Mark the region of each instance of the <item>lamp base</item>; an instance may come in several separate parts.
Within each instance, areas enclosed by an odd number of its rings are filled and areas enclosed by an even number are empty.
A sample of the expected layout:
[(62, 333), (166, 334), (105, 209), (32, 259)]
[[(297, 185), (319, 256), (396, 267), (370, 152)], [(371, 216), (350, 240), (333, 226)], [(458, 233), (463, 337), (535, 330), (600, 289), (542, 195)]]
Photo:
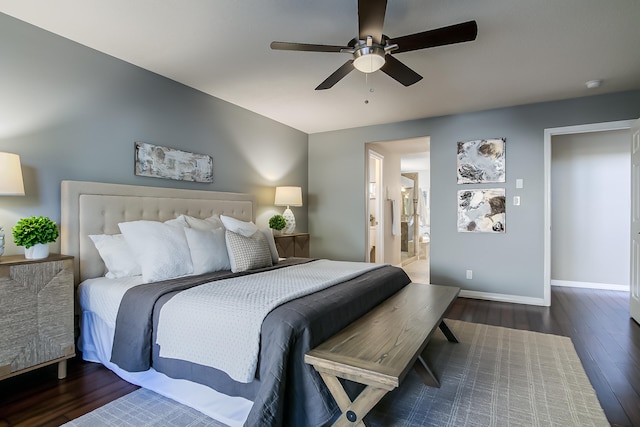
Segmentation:
[(283, 213), (283, 217), (284, 217), (286, 221), (286, 225), (284, 229), (282, 230), (283, 234), (289, 234), (293, 233), (296, 225), (294, 213), (289, 209), (291, 208), (287, 208)]

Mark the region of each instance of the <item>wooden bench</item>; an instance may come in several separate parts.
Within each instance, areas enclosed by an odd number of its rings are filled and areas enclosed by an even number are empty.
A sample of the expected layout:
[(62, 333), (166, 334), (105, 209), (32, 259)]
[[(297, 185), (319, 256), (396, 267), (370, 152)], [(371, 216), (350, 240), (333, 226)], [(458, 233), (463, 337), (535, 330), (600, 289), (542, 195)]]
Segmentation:
[[(305, 355), (305, 362), (314, 366), (323, 379), (342, 412), (333, 426), (364, 426), (363, 418), (386, 394), (398, 386), (413, 366), (427, 385), (439, 387), (439, 383), (422, 354), (433, 332), (439, 327), (450, 342), (459, 342), (443, 319), (458, 295), (460, 288), (411, 283), (360, 318)], [(352, 403), (338, 379), (344, 378), (367, 386)]]

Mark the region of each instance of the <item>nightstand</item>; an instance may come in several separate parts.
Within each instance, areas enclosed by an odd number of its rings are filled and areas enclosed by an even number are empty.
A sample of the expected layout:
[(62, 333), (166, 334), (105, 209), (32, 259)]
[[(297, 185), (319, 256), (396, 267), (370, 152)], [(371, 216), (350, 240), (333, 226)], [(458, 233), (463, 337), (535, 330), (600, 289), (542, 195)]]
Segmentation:
[(75, 356), (74, 331), (74, 292), (73, 257), (56, 254), (52, 254), (47, 258), (35, 260), (25, 259), (23, 255), (7, 256), (0, 257), (0, 345), (0, 380), (58, 362), (58, 379), (66, 377), (66, 360)]
[(290, 234), (282, 234), (274, 237), (279, 256), (283, 258), (296, 257), (309, 258), (309, 240), (310, 238), (308, 233), (294, 233)]

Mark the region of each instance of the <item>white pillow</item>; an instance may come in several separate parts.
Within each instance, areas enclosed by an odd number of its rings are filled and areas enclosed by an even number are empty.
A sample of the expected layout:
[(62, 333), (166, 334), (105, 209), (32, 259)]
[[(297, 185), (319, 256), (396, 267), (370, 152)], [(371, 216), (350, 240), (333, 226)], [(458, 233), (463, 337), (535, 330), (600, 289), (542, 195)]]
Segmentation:
[(140, 265), (136, 262), (131, 249), (122, 234), (108, 235), (89, 235), (88, 237), (92, 240), (102, 259), (107, 270), (105, 277), (110, 278), (118, 278), (141, 275), (142, 274)]
[(165, 221), (164, 220), (164, 224), (175, 226), (186, 227), (184, 228), (189, 227), (189, 224), (188, 224), (184, 215), (181, 215), (176, 218)]
[(247, 222), (239, 220), (238, 219), (222, 215), (219, 216), (226, 229), (244, 236), (247, 237), (253, 236), (256, 231), (258, 231), (258, 227), (252, 222)]
[(225, 234), (226, 240), (226, 244), (232, 272), (240, 272), (248, 270), (272, 266), (272, 260), (271, 252), (266, 238), (262, 232), (257, 232), (253, 235), (249, 237), (244, 236), (241, 234), (233, 232), (227, 229)]
[(273, 233), (272, 229), (268, 228), (264, 228), (259, 230), (264, 234), (269, 246), (272, 258), (272, 263), (276, 265), (279, 261), (279, 256), (273, 235)]
[(185, 234), (185, 228), (173, 226), (159, 222), (141, 220), (119, 223), (118, 225), (126, 241), (131, 248), (134, 256), (142, 269), (143, 282), (148, 283), (191, 274), (193, 269), (190, 253)]
[(201, 219), (186, 215), (181, 215), (186, 221), (189, 227), (194, 229), (201, 230), (211, 230), (223, 227), (223, 224), (218, 215), (215, 214), (210, 217), (205, 219)]
[(231, 268), (226, 246), (225, 233), (225, 229), (221, 227), (213, 230), (201, 230), (190, 228), (184, 230), (188, 244), (193, 265), (193, 273), (194, 275), (223, 270), (230, 270)]

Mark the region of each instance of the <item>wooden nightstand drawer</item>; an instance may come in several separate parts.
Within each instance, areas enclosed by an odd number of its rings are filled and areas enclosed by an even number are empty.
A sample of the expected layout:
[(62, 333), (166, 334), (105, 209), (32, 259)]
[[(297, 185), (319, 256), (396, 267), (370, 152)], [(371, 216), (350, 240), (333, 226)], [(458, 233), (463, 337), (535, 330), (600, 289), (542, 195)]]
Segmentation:
[(283, 258), (292, 257), (299, 257), (308, 258), (310, 253), (309, 248), (309, 243), (310, 237), (308, 233), (293, 233), (291, 234), (285, 234), (278, 236), (274, 236), (275, 241), (279, 256)]
[(66, 377), (66, 359), (75, 356), (74, 331), (74, 294), (73, 257), (53, 254), (47, 258), (38, 260), (28, 260), (21, 256), (5, 256), (0, 259), (0, 343), (0, 380), (52, 363), (59, 363), (59, 377)]

